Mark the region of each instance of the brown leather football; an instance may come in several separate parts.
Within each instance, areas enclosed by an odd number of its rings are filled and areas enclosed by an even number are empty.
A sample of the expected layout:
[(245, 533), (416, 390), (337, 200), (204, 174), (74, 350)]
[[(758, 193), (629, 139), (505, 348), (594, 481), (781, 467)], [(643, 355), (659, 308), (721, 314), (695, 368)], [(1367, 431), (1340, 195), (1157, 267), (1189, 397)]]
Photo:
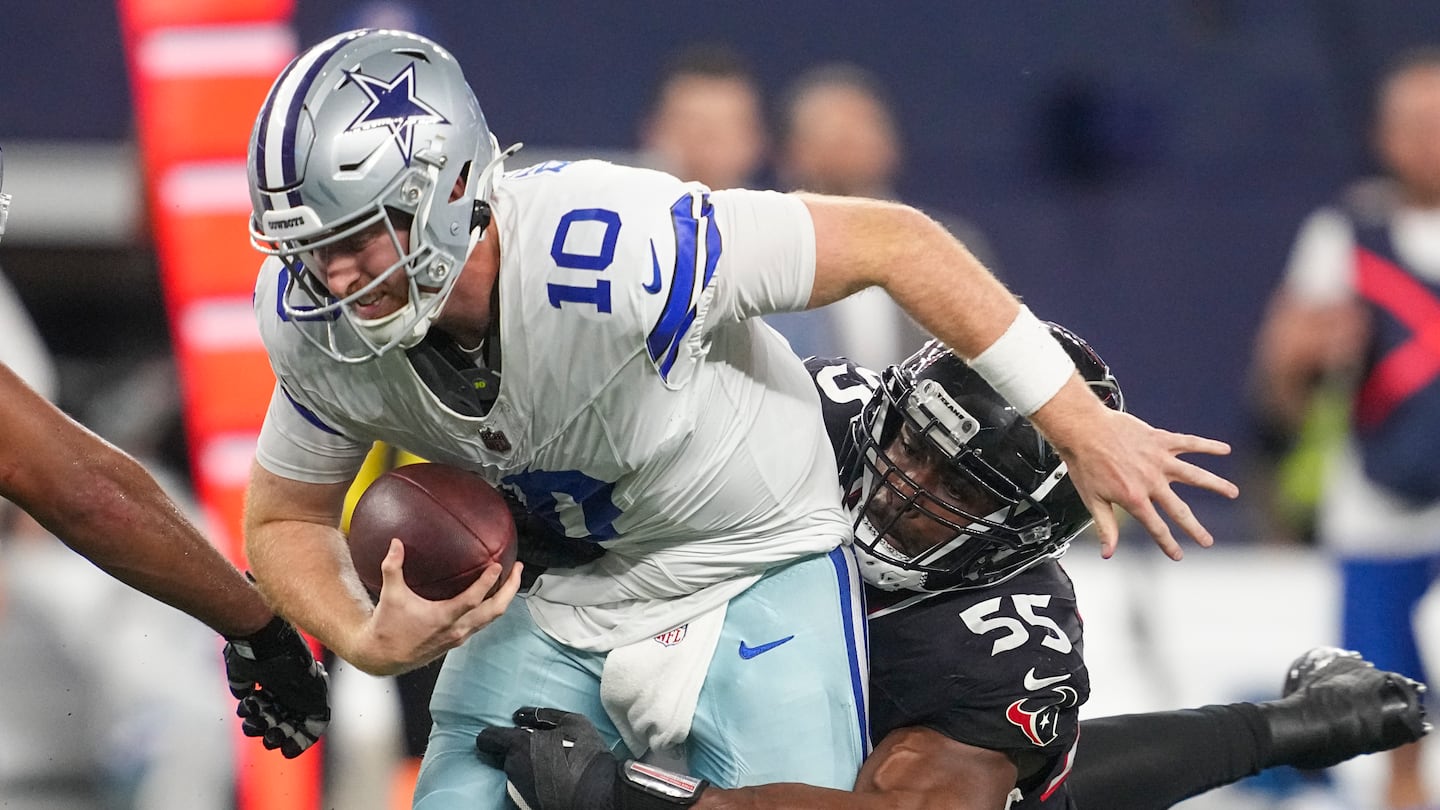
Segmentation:
[(421, 463), (399, 467), (380, 476), (363, 492), (352, 513), (348, 538), (352, 559), (362, 583), (373, 593), (379, 594), (382, 578), (380, 567), (393, 537), (402, 540), (405, 552), (403, 568), (407, 585), (419, 595), (435, 601), (455, 597), (476, 580), (491, 561), (499, 561), (504, 568), (496, 587), (506, 579), (516, 558), (517, 542), (516, 525), (501, 493), (476, 473), (440, 463)]

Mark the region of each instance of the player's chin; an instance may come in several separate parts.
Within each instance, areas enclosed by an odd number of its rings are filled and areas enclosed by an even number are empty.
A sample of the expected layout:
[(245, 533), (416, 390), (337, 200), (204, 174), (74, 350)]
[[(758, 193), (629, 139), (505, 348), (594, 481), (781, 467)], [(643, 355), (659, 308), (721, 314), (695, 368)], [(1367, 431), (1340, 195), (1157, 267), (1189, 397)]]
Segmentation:
[[(914, 533), (902, 531), (897, 528), (893, 528), (882, 536), (883, 544), (898, 555), (908, 558), (913, 558), (933, 549), (946, 539), (942, 537), (932, 537), (918, 536)], [(872, 525), (876, 525), (872, 518)]]

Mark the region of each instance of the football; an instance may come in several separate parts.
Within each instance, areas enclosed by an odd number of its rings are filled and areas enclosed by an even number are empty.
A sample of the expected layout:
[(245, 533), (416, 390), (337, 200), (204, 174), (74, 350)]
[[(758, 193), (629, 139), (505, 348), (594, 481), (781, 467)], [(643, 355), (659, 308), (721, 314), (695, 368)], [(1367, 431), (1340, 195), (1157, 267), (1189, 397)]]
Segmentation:
[(407, 585), (425, 599), (442, 600), (454, 597), (474, 582), (492, 560), (504, 566), (496, 587), (506, 579), (516, 558), (517, 540), (516, 526), (506, 502), (499, 491), (474, 472), (438, 463), (420, 463), (395, 468), (376, 479), (361, 495), (351, 515), (348, 538), (351, 555), (360, 580), (374, 595), (379, 593), (382, 584), (381, 563), (388, 551), (391, 539), (399, 537), (404, 546), (404, 574)]

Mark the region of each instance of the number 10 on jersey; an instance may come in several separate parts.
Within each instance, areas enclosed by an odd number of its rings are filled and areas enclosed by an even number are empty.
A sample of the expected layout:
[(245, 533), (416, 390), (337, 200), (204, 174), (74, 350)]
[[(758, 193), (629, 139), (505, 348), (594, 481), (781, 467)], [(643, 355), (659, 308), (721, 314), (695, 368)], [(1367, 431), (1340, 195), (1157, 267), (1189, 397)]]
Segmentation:
[[(561, 217), (551, 246), (550, 255), (558, 267), (602, 273), (613, 262), (621, 221), (617, 212), (601, 208), (574, 209)], [(566, 303), (593, 305), (601, 313), (611, 313), (611, 281), (599, 277), (593, 286), (573, 284), (546, 283), (550, 305), (559, 309)], [(594, 245), (593, 235), (598, 228), (603, 228), (597, 252), (568, 252), (566, 248), (572, 229), (578, 225), (577, 240)]]

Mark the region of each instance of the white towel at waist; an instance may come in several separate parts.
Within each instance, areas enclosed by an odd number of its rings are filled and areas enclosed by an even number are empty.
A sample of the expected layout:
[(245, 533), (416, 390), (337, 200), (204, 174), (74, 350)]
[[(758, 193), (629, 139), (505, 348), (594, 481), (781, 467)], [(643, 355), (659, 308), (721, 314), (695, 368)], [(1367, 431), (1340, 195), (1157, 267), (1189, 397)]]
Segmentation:
[(602, 671), (600, 694), (604, 708), (633, 754), (638, 757), (650, 750), (661, 752), (672, 750), (687, 739), (700, 693), (724, 625), (727, 603), (710, 610), (684, 624), (649, 638), (613, 649), (608, 655)]

